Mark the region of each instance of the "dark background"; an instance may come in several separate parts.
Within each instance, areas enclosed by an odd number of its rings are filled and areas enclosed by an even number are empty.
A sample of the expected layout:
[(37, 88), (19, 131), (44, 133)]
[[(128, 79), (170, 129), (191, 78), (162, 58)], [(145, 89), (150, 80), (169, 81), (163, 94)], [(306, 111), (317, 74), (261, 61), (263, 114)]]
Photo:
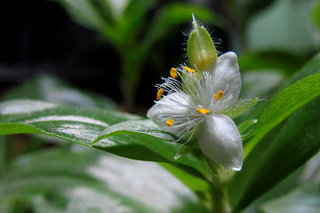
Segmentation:
[[(93, 91), (110, 97), (118, 103), (123, 102), (120, 92), (119, 60), (116, 53), (110, 44), (99, 34), (80, 25), (74, 21), (60, 5), (53, 1), (34, 0), (30, 1), (8, 1), (0, 4), (0, 20), (1, 25), (0, 44), (0, 95), (10, 87), (22, 83), (40, 73), (49, 73), (72, 84), (77, 87)], [(137, 105), (147, 107), (152, 105), (156, 90), (152, 85), (161, 82), (161, 76), (166, 76), (170, 68), (184, 62), (185, 58), (186, 37), (182, 32), (188, 32), (191, 27), (190, 23), (185, 23), (165, 37), (166, 38), (154, 46), (154, 51), (150, 52), (150, 60), (144, 68), (142, 78), (138, 90), (136, 100)], [(228, 38), (217, 28), (213, 26), (208, 26), (210, 31), (214, 33), (214, 37), (224, 42), (218, 48), (222, 53), (228, 50)], [(220, 9), (212, 3), (206, 6), (212, 8)], [(163, 0), (154, 10), (167, 3)], [(149, 12), (152, 17), (153, 11)]]

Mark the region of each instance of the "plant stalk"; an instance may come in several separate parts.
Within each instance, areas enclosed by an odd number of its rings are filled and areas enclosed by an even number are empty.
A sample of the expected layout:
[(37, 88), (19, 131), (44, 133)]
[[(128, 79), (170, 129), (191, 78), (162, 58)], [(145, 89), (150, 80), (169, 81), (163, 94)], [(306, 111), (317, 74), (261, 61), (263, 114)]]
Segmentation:
[(230, 213), (231, 211), (230, 205), (229, 205), (226, 192), (226, 187), (229, 177), (229, 175), (225, 168), (217, 164), (209, 159), (207, 159), (207, 161), (211, 171), (211, 175), (210, 177), (212, 185), (211, 194), (212, 192), (212, 207), (211, 212), (214, 213)]

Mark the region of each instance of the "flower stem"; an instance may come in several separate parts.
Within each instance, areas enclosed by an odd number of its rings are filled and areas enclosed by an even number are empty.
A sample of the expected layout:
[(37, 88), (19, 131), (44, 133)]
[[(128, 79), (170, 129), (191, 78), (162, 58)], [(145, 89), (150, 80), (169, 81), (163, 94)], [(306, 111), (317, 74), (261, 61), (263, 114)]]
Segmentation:
[(220, 188), (216, 187), (214, 187), (212, 191), (212, 199), (213, 197), (212, 204), (212, 213), (230, 213), (231, 211), (231, 210), (226, 199), (225, 191), (224, 187)]
[(211, 171), (211, 178), (212, 187), (211, 191), (212, 195), (212, 208), (211, 212), (214, 213), (228, 213), (232, 212), (230, 207), (227, 199), (225, 186), (229, 178), (229, 175), (225, 168), (222, 167), (209, 159), (207, 159), (207, 161)]

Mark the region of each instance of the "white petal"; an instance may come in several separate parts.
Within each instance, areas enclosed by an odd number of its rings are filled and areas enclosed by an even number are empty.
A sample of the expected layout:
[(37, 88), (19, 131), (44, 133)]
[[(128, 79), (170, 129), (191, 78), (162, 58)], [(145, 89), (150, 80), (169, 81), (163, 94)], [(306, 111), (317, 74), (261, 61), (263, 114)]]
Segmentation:
[(205, 120), (199, 127), (198, 138), (198, 143), (203, 153), (209, 158), (215, 162), (224, 166), (225, 167), (230, 168), (237, 171), (241, 170), (242, 166), (242, 161), (243, 150), (241, 138), (237, 127), (232, 120), (228, 117), (224, 115), (213, 115)]
[[(217, 62), (212, 74), (213, 76), (213, 81), (214, 89), (216, 92), (220, 90), (224, 92), (223, 98), (216, 102), (218, 103), (216, 104), (223, 103), (224, 107), (224, 108), (228, 106), (237, 100), (240, 92), (241, 86), (241, 78), (240, 76), (238, 63), (237, 56), (234, 52), (228, 52), (218, 57)], [(223, 109), (218, 109), (221, 110)]]
[[(147, 117), (165, 130), (179, 135), (183, 133), (186, 130), (188, 130), (188, 125), (194, 125), (188, 122), (188, 115), (190, 114), (189, 109), (190, 104), (190, 100), (189, 96), (182, 92), (176, 92), (163, 97), (161, 100), (157, 101), (155, 105), (149, 109), (147, 113)], [(174, 123), (172, 126), (168, 127), (166, 123), (166, 119), (173, 119)]]

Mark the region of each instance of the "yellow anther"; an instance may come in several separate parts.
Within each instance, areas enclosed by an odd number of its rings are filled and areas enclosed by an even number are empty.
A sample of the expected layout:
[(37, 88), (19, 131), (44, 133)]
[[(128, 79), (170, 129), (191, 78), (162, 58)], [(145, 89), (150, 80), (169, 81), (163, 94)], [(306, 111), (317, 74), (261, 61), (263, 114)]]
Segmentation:
[(223, 96), (224, 92), (223, 94), (223, 91), (219, 90), (216, 95), (215, 93), (213, 96), (216, 100), (220, 100)]
[(156, 100), (160, 100), (161, 99), (164, 92), (163, 89), (160, 89), (157, 91)]
[(173, 119), (170, 119), (166, 120), (166, 125), (170, 127), (171, 126), (173, 125), (174, 121)]
[(176, 78), (178, 77), (177, 70), (175, 68), (171, 68), (170, 73), (171, 77), (175, 79)]
[(186, 66), (184, 66), (184, 69), (189, 72), (194, 73), (195, 71), (195, 70), (190, 68)]
[(206, 114), (210, 113), (210, 110), (203, 108), (197, 108), (197, 112), (200, 114)]

